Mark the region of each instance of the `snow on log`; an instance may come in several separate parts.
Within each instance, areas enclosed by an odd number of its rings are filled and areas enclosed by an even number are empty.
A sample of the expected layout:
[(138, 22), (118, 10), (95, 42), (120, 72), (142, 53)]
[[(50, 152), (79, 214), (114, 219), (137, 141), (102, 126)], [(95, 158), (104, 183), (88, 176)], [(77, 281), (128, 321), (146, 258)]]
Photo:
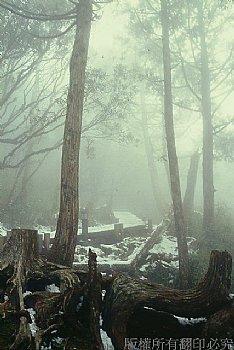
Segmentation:
[[(55, 334), (64, 336), (62, 340), (66, 348), (77, 348), (82, 342), (82, 350), (90, 349), (90, 340), (92, 332), (96, 335), (96, 328), (92, 330), (93, 322), (91, 326), (82, 324), (85, 317), (85, 310), (78, 310), (80, 300), (87, 294), (88, 286), (94, 289), (95, 275), (95, 269), (87, 284), (88, 277), (86, 273), (77, 271), (73, 269), (60, 265), (54, 264), (39, 256), (38, 251), (37, 231), (31, 230), (18, 230), (12, 230), (0, 256), (0, 300), (9, 299), (6, 305), (0, 302), (4, 309), (2, 326), (0, 330), (0, 347), (4, 349), (39, 349), (44, 341), (49, 342), (53, 340)], [(2, 346), (2, 336), (9, 326), (10, 322), (14, 330), (10, 333), (15, 335), (12, 340), (9, 336)], [(34, 325), (27, 309), (32, 310), (35, 315), (34, 320)], [(48, 285), (55, 286), (51, 290), (47, 289)], [(14, 318), (14, 324), (10, 321)]]
[(27, 312), (24, 307), (23, 292), (27, 279), (27, 275), (31, 268), (34, 260), (38, 258), (38, 252), (37, 231), (33, 230), (23, 230), (16, 229), (12, 230), (9, 238), (3, 248), (0, 264), (1, 267), (0, 272), (0, 280), (5, 273), (8, 278), (4, 292), (8, 297), (11, 304), (20, 316), (20, 322), (19, 329), (14, 342), (9, 349), (27, 348), (31, 346), (32, 337), (28, 321), (29, 317), (26, 316)]
[[(179, 331), (180, 317), (192, 318), (205, 317), (215, 313), (230, 302), (229, 293), (231, 281), (232, 258), (228, 252), (212, 251), (211, 254), (208, 270), (202, 281), (194, 289), (182, 290), (177, 290), (142, 282), (131, 278), (123, 274), (119, 274), (114, 277), (104, 299), (103, 326), (117, 350), (124, 349), (124, 340), (130, 336), (133, 337), (142, 336), (161, 337), (164, 335), (160, 331), (165, 333), (167, 338), (174, 335), (169, 332), (173, 329)], [(147, 332), (152, 331), (151, 335), (139, 331), (143, 328)]]
[(155, 244), (159, 243), (162, 233), (168, 231), (171, 225), (171, 220), (167, 219), (169, 218), (164, 218), (161, 223), (157, 226), (156, 230), (152, 232), (149, 238), (146, 243), (141, 250), (132, 261), (130, 265), (130, 267), (133, 271), (134, 270), (138, 267), (139, 263), (145, 255), (147, 255), (149, 251)]

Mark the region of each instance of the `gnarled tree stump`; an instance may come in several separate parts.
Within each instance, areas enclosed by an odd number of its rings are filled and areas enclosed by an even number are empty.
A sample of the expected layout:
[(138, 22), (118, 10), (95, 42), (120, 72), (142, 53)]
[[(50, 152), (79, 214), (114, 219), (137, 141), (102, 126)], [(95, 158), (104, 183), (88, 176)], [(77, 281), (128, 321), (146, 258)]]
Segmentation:
[(177, 316), (191, 318), (206, 317), (214, 313), (222, 308), (230, 302), (229, 297), (229, 292), (231, 284), (231, 276), (232, 260), (230, 254), (226, 252), (212, 251), (210, 259), (208, 271), (202, 281), (195, 288), (187, 290), (176, 290), (135, 280), (123, 274), (119, 274), (114, 277), (110, 287), (106, 294), (103, 315), (103, 327), (111, 338), (116, 349), (120, 350), (124, 350), (124, 339), (130, 337), (161, 337), (166, 336), (169, 338), (174, 336), (178, 338), (181, 327)]
[[(18, 319), (14, 324), (19, 326), (13, 339), (9, 339), (8, 345), (0, 346), (1, 350), (14, 349), (39, 349), (44, 340), (50, 341), (54, 337), (54, 333), (58, 336), (64, 338), (63, 345), (63, 349), (71, 349), (75, 348), (103, 350), (100, 335), (97, 330), (97, 319), (99, 323), (99, 309), (98, 304), (101, 297), (100, 278), (97, 273), (95, 260), (90, 251), (90, 269), (89, 273), (80, 272), (70, 268), (48, 262), (44, 258), (39, 256), (38, 251), (37, 231), (31, 230), (12, 230), (10, 237), (6, 243), (0, 256), (0, 298), (2, 302), (7, 296), (9, 300), (7, 303), (5, 314), (6, 319), (2, 318), (2, 326), (0, 332), (4, 329), (4, 325), (9, 318), (13, 315)], [(33, 336), (30, 327), (31, 319), (27, 309), (32, 307), (36, 312), (35, 318), (36, 324), (39, 328)], [(60, 293), (51, 293), (45, 290), (45, 287), (50, 284), (54, 284), (60, 289)], [(86, 316), (87, 312), (92, 320), (91, 327), (88, 319), (87, 323)], [(91, 340), (96, 339), (95, 343), (95, 347), (92, 347)], [(26, 296), (23, 294), (27, 291), (31, 291)], [(97, 292), (92, 293), (93, 289)]]
[[(22, 348), (29, 349), (31, 346), (32, 337), (27, 317), (25, 317), (26, 312), (24, 307), (23, 292), (29, 271), (33, 269), (33, 264), (38, 258), (38, 254), (37, 231), (31, 230), (12, 230), (10, 237), (7, 241), (3, 248), (3, 251), (1, 255), (1, 260), (0, 283), (4, 293), (9, 298), (9, 302), (16, 312), (21, 312), (20, 323), (19, 330), (14, 342), (9, 349), (15, 349)], [(5, 279), (7, 284), (2, 283)]]

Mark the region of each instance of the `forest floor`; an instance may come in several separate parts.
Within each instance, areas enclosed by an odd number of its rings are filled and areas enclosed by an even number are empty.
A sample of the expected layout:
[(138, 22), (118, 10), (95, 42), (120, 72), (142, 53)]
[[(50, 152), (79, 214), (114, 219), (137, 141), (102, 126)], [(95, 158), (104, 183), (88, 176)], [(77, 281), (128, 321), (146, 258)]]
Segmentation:
[[(106, 243), (104, 239), (98, 241), (90, 239), (86, 240), (80, 240), (77, 245), (74, 264), (79, 265), (82, 267), (88, 266), (88, 249), (91, 248), (91, 250), (97, 254), (97, 262), (103, 269), (103, 274), (108, 270), (115, 270), (115, 265), (122, 266), (126, 272), (126, 269), (141, 251), (150, 237), (150, 232), (148, 237), (143, 234), (138, 233), (137, 236), (123, 237), (119, 242), (113, 243)], [(138, 278), (146, 279), (151, 272), (160, 264), (160, 269), (165, 269), (178, 270), (179, 265), (178, 258), (177, 238), (164, 231), (159, 237), (157, 243), (152, 246), (148, 251), (148, 255), (138, 268)], [(122, 223), (124, 228), (137, 226), (146, 224), (142, 220), (132, 213), (125, 211), (114, 211), (115, 217)], [(89, 227), (89, 233), (102, 231), (106, 231), (113, 229), (113, 225), (104, 225), (101, 224)], [(39, 225), (34, 228), (40, 233), (50, 232), (50, 237), (53, 238), (56, 231), (50, 228), (52, 227)], [(0, 235), (6, 236), (7, 230), (0, 222)], [(188, 244), (193, 252), (193, 242), (196, 240), (192, 237), (188, 237)], [(160, 223), (158, 226), (154, 226), (152, 230), (156, 231)], [(173, 285), (173, 279), (169, 280), (169, 284)]]
[[(115, 267), (118, 266), (120, 271), (130, 272), (136, 279), (145, 280), (151, 282), (161, 283), (169, 287), (174, 287), (179, 266), (178, 257), (177, 238), (167, 231), (163, 229), (155, 241), (139, 261), (137, 265), (132, 268), (131, 264), (141, 253), (146, 244), (149, 240), (152, 234), (142, 235), (138, 232), (137, 236), (123, 237), (116, 243), (108, 243), (104, 240), (98, 241), (90, 239), (83, 240), (79, 240), (79, 244), (77, 244), (74, 264), (83, 269), (88, 266), (88, 252), (89, 248), (97, 254), (97, 262), (99, 267), (99, 271), (103, 274), (111, 274), (115, 271)], [(133, 227), (145, 224), (144, 222), (133, 214), (119, 211), (114, 214), (125, 227)], [(100, 327), (102, 341), (104, 346), (105, 350), (110, 350), (114, 349), (110, 339), (104, 330)], [(89, 232), (107, 231), (113, 229), (113, 225), (97, 225), (89, 228)], [(196, 239), (192, 237), (187, 238), (190, 253), (196, 253)], [(50, 232), (52, 238), (56, 232), (49, 227), (43, 226), (34, 227), (41, 233)], [(60, 292), (56, 285), (49, 285), (46, 290), (53, 293)], [(178, 318), (179, 322), (186, 324), (193, 322), (192, 319)], [(0, 235), (6, 236), (7, 231), (0, 222)], [(31, 322), (30, 327), (33, 335), (37, 329), (35, 322)], [(45, 344), (41, 348), (41, 350), (53, 349), (52, 344)], [(56, 336), (53, 340), (58, 346), (62, 339)], [(28, 310), (34, 321), (33, 310)], [(162, 223), (152, 229), (156, 232)], [(102, 319), (100, 316), (100, 325), (102, 324)], [(200, 322), (200, 320), (195, 319), (194, 322)]]

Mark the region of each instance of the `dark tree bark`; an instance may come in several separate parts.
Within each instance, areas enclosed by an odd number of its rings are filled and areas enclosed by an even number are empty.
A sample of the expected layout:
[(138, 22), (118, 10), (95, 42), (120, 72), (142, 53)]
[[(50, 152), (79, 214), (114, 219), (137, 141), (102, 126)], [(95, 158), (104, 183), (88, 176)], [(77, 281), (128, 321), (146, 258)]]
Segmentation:
[(201, 88), (202, 96), (201, 103), (202, 107), (203, 127), (203, 227), (206, 233), (212, 233), (213, 229), (214, 221), (214, 190), (213, 167), (213, 127), (212, 122), (211, 103), (210, 80), (209, 61), (208, 57), (208, 53), (206, 41), (205, 28), (203, 17), (203, 3), (198, 1), (198, 25), (200, 37), (201, 53)]
[[(1, 262), (0, 279), (6, 272), (7, 283), (4, 289), (5, 295), (9, 296), (9, 302), (17, 313), (21, 313), (19, 329), (15, 340), (9, 349), (20, 349), (18, 348), (31, 349), (32, 337), (28, 322), (28, 318), (26, 317), (24, 312), (25, 310), (23, 296), (23, 289), (26, 283), (27, 276), (33, 265), (34, 259), (38, 259), (38, 252), (37, 231), (29, 230), (12, 230), (11, 235), (4, 247), (1, 257)], [(9, 273), (13, 271), (12, 275)]]
[[(11, 231), (10, 236), (4, 246), (3, 251), (1, 255), (1, 268), (2, 270), (1, 275), (6, 272), (8, 277), (10, 274), (10, 279), (8, 280), (7, 285), (6, 294), (10, 296), (12, 305), (18, 304), (18, 289), (19, 285), (24, 287), (26, 283), (27, 275), (33, 267), (34, 263), (38, 258), (38, 251), (37, 230), (21, 230), (15, 229)], [(12, 266), (14, 271), (12, 275), (11, 270)]]
[(183, 202), (183, 206), (184, 214), (186, 221), (190, 220), (194, 211), (194, 201), (195, 191), (197, 180), (198, 170), (200, 158), (201, 155), (198, 150), (191, 156), (189, 171), (188, 169), (187, 182), (187, 184)]
[(61, 184), (60, 197), (60, 206), (59, 215), (54, 243), (49, 254), (49, 260), (53, 262), (62, 264), (68, 266), (72, 266), (73, 262), (76, 243), (76, 239), (78, 227), (78, 213), (79, 209), (78, 190), (79, 157), (82, 120), (84, 96), (85, 80), (85, 76), (92, 16), (92, 0), (80, 0), (77, 5), (77, 21), (75, 38), (72, 55), (70, 63), (70, 83), (67, 100), (67, 111), (65, 123), (63, 147), (62, 152)]
[(234, 304), (232, 301), (232, 305), (228, 307), (226, 307), (221, 310), (220, 310), (210, 317), (204, 328), (202, 333), (202, 337), (209, 339), (212, 338), (222, 338), (233, 339), (234, 337)]
[[(37, 249), (38, 245), (36, 231), (24, 230), (13, 230), (11, 236), (4, 247), (0, 261), (0, 299), (5, 295), (9, 295), (9, 301), (5, 309), (6, 317), (0, 331), (0, 342), (2, 332), (12, 312), (19, 317), (17, 334), (12, 343), (6, 349), (39, 349), (42, 342), (46, 339), (52, 339), (54, 331), (66, 338), (64, 349), (103, 350), (103, 346), (100, 337), (99, 322), (101, 303), (101, 276), (97, 273), (96, 254), (89, 252), (89, 274), (48, 262), (39, 257)], [(230, 253), (224, 252), (212, 251), (208, 272), (196, 288), (184, 291), (170, 289), (157, 285), (147, 284), (133, 279), (124, 275), (118, 275), (103, 282), (103, 286), (107, 291), (104, 303), (104, 309), (103, 314), (104, 326), (118, 350), (123, 349), (124, 338), (130, 336), (148, 335), (157, 337), (163, 334), (167, 337), (180, 335), (215, 334), (218, 326), (222, 325), (223, 333), (225, 328), (232, 333), (233, 306), (228, 306), (232, 302), (229, 297), (229, 291), (231, 284), (231, 269), (232, 263)], [(200, 324), (195, 327), (182, 328), (176, 316), (194, 317), (211, 316), (206, 325)], [(25, 308), (32, 307), (36, 312), (36, 321), (40, 329), (33, 338), (29, 327), (30, 317)], [(45, 291), (45, 285), (55, 283), (60, 287), (60, 293), (49, 293)], [(31, 290), (33, 293), (24, 298), (22, 294), (27, 290)], [(222, 337), (221, 329), (218, 334)], [(142, 326), (142, 316), (144, 321)]]
[(164, 110), (165, 128), (167, 144), (169, 166), (171, 186), (171, 193), (173, 204), (175, 227), (177, 238), (179, 259), (180, 281), (181, 288), (187, 288), (189, 284), (189, 271), (188, 250), (186, 238), (186, 227), (184, 219), (182, 204), (180, 184), (180, 179), (178, 162), (176, 150), (174, 127), (171, 82), (171, 62), (170, 57), (169, 34), (169, 27), (168, 0), (161, 0), (161, 12), (162, 32), (163, 54), (164, 85)]
[[(206, 317), (216, 312), (230, 303), (229, 292), (231, 285), (231, 278), (232, 260), (230, 254), (225, 252), (212, 251), (208, 270), (204, 278), (196, 288), (184, 291), (171, 289), (158, 285), (148, 284), (142, 282), (120, 274), (114, 277), (111, 285), (106, 294), (104, 301), (104, 310), (103, 314), (104, 328), (106, 330), (117, 350), (124, 349), (124, 339), (130, 337), (148, 336), (149, 337), (160, 337), (165, 336), (169, 338), (174, 336), (178, 337), (178, 332), (182, 331), (179, 322), (174, 315), (187, 318), (196, 317)], [(186, 335), (183, 331), (180, 336)], [(141, 331), (142, 327), (145, 332)]]
[(100, 317), (102, 301), (101, 286), (101, 280), (100, 275), (97, 271), (97, 263), (96, 258), (97, 258), (96, 254), (89, 249), (89, 269), (88, 288), (87, 301), (89, 305), (90, 315), (89, 313), (90, 321), (90, 325), (91, 343), (92, 345), (91, 350), (104, 350), (101, 338), (100, 331)]
[[(44, 340), (53, 338), (53, 331), (62, 332), (64, 338), (66, 338), (66, 344), (63, 349), (72, 349), (79, 346), (83, 349), (102, 349), (102, 344), (95, 341), (95, 345), (100, 344), (95, 348), (91, 348), (93, 339), (98, 339), (97, 320), (99, 321), (100, 308), (98, 308), (101, 299), (100, 278), (96, 271), (96, 266), (90, 258), (90, 270), (88, 274), (48, 262), (38, 255), (38, 250), (37, 231), (29, 230), (12, 230), (11, 236), (4, 246), (3, 251), (0, 256), (0, 299), (2, 300), (4, 295), (9, 296), (9, 301), (6, 303), (5, 310), (6, 317), (0, 329), (0, 345), (1, 343), (1, 332), (5, 332), (4, 327), (7, 327), (9, 319), (14, 315), (19, 318), (19, 322), (16, 322), (15, 329), (16, 335), (15, 339), (9, 339), (7, 349), (30, 349), (34, 348), (39, 349), (41, 344)], [(32, 335), (29, 327), (30, 315), (25, 308), (33, 308), (36, 312), (36, 322), (40, 329), (36, 334), (35, 339)], [(45, 289), (46, 285), (54, 283), (59, 287), (61, 293), (48, 293)], [(84, 321), (87, 314), (94, 315), (89, 317), (87, 325)], [(28, 289), (32, 294), (25, 296), (22, 294)], [(83, 306), (82, 299), (86, 300), (86, 307)], [(79, 310), (77, 310), (79, 304)]]

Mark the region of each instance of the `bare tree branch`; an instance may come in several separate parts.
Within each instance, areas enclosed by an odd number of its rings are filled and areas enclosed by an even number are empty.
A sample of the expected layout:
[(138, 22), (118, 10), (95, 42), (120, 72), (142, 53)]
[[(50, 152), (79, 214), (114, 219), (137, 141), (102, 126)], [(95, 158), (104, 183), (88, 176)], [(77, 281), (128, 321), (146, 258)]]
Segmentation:
[(233, 93), (233, 88), (231, 88), (225, 95), (221, 100), (218, 105), (214, 108), (212, 113), (212, 117), (214, 117), (214, 116), (219, 109), (222, 105), (225, 100)]
[(230, 125), (234, 123), (234, 116), (232, 119), (216, 126), (214, 126), (213, 131), (214, 129), (213, 135), (216, 135), (222, 131)]
[(218, 84), (211, 89), (211, 92), (215, 91), (221, 84), (227, 80), (227, 79), (232, 73), (234, 69), (234, 67), (232, 67), (227, 73), (219, 82)]
[(74, 19), (76, 16), (76, 8), (73, 9), (63, 14), (59, 15), (58, 15), (36, 14), (32, 12), (10, 3), (10, 2), (4, 0), (0, 0), (0, 7), (13, 13), (24, 18), (45, 22), (46, 21), (54, 21), (67, 20)]
[(197, 99), (200, 103), (201, 99), (201, 98), (196, 92), (193, 88), (188, 79), (186, 69), (184, 63), (185, 62), (182, 53), (182, 51), (175, 32), (175, 30), (173, 27), (173, 32), (176, 44), (177, 44), (178, 50), (178, 54), (180, 59), (182, 71), (186, 84), (189, 89), (192, 93)]
[(54, 150), (58, 149), (63, 143), (62, 139), (61, 141), (60, 139), (54, 146), (43, 148), (39, 150), (34, 151), (31, 153), (27, 155), (22, 159), (18, 162), (14, 164), (7, 164), (3, 162), (0, 162), (0, 169), (7, 169), (17, 168), (24, 162), (30, 158), (36, 155), (42, 154)]
[(40, 36), (34, 33), (30, 33), (30, 35), (36, 38), (41, 39), (54, 39), (62, 36), (66, 34), (75, 26), (76, 26), (76, 22), (74, 22), (63, 31), (59, 33), (52, 35), (44, 36)]

